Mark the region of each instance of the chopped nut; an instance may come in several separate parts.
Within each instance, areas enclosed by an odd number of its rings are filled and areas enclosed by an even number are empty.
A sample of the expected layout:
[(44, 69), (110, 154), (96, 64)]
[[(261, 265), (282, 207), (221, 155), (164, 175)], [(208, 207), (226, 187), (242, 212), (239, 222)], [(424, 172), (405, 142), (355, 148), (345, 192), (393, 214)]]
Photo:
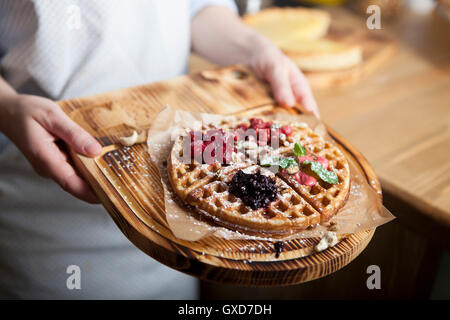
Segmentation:
[(317, 245), (316, 244), (315, 250), (318, 252), (322, 251), (328, 248), (328, 243), (325, 237), (323, 237)]
[(131, 136), (125, 137), (120, 137), (119, 140), (122, 145), (127, 146), (131, 146), (137, 143), (141, 143), (146, 141), (147, 137), (147, 133), (145, 130), (138, 133), (138, 132), (134, 130)]
[(286, 172), (289, 174), (294, 174), (298, 172), (299, 172), (299, 167), (297, 166), (294, 166), (286, 168)]
[(334, 232), (328, 231), (325, 236), (327, 237), (327, 240), (329, 244), (329, 247), (331, 247), (337, 244), (338, 242), (337, 234)]
[(318, 244), (316, 245), (315, 250), (318, 252), (322, 251), (337, 244), (338, 243), (338, 239), (336, 233), (331, 231), (327, 231)]

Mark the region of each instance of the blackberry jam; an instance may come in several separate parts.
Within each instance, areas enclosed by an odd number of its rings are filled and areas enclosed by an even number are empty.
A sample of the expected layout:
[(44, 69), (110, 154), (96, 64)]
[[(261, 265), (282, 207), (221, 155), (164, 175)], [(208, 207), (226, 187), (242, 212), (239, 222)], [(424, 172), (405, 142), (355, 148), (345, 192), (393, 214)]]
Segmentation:
[(254, 210), (261, 208), (265, 208), (273, 201), (277, 199), (277, 193), (278, 189), (274, 179), (263, 175), (259, 172), (248, 174), (245, 173), (240, 169), (233, 177), (229, 185), (229, 189), (231, 193), (242, 200), (244, 204)]

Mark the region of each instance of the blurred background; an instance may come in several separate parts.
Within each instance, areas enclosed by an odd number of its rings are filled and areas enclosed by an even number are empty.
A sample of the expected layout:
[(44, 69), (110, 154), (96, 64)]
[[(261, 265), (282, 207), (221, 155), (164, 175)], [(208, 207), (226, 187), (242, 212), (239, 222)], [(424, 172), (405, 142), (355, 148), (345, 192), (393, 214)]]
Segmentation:
[(286, 6), (303, 6), (307, 7), (322, 6), (348, 6), (364, 14), (366, 13), (366, 8), (370, 5), (379, 5), (384, 14), (393, 17), (402, 9), (402, 6), (408, 6), (414, 8), (414, 10), (425, 12), (426, 11), (430, 11), (434, 8), (435, 4), (434, 0), (235, 0), (241, 15), (249, 13), (255, 13), (265, 8), (272, 6), (277, 6), (281, 7)]

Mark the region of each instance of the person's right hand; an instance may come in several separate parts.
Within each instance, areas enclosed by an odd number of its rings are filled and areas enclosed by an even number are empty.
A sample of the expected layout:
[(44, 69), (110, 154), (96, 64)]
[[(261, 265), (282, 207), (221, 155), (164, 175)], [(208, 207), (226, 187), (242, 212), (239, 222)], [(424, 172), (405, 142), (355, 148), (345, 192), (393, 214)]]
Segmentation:
[(48, 99), (37, 96), (14, 94), (0, 100), (0, 131), (10, 138), (24, 154), (36, 172), (41, 176), (53, 179), (65, 190), (80, 199), (90, 203), (98, 203), (97, 199), (88, 185), (76, 172), (69, 161), (68, 155), (59, 148), (56, 142), (61, 139), (77, 152), (88, 157), (93, 157), (101, 153), (101, 145), (83, 129), (72, 121), (59, 107), (56, 103)]

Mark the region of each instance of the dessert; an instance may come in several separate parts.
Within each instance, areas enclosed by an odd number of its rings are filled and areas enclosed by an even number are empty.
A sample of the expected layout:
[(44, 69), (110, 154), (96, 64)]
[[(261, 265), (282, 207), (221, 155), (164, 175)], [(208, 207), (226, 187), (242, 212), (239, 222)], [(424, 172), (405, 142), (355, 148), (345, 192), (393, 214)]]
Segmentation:
[(230, 229), (260, 234), (279, 235), (290, 234), (311, 227), (328, 220), (337, 213), (347, 200), (350, 186), (350, 173), (346, 158), (334, 143), (325, 140), (313, 131), (304, 123), (288, 123), (280, 121), (266, 121), (261, 118), (228, 118), (220, 122), (204, 125), (200, 131), (188, 130), (174, 142), (168, 162), (169, 179), (174, 192), (185, 202), (193, 207), (202, 215), (211, 219), (216, 223)]

